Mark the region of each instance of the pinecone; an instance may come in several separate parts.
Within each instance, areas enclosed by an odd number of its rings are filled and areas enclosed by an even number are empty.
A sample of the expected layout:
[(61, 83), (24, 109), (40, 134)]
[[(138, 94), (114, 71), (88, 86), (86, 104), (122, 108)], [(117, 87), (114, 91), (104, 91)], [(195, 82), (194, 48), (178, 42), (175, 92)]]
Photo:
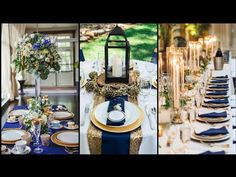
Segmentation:
[(89, 77), (93, 80), (98, 77), (98, 73), (95, 71), (89, 73)]
[(94, 82), (92, 81), (88, 81), (85, 86), (87, 92), (92, 92), (94, 89)]

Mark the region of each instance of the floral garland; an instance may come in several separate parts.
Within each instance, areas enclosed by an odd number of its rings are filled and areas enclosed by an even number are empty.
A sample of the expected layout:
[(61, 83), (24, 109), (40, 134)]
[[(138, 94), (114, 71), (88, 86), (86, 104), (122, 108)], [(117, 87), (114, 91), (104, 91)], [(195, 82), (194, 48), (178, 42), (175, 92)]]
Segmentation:
[[(94, 71), (90, 73), (89, 74), (90, 79), (88, 79), (86, 85), (85, 83), (85, 87), (86, 91), (91, 92), (95, 92), (93, 93), (99, 94), (105, 97), (111, 97), (127, 95), (132, 97), (135, 98), (139, 94), (140, 90), (138, 81), (134, 82), (134, 84), (130, 85), (124, 85), (118, 88), (113, 88), (111, 84), (105, 84), (103, 87), (99, 86), (97, 82), (98, 74), (98, 73)], [(137, 74), (138, 76), (138, 73)]]
[(15, 45), (16, 49), (16, 53), (15, 57), (13, 61), (13, 65), (15, 66), (17, 72), (19, 72), (25, 70), (29, 73), (35, 75), (35, 77), (39, 77), (43, 80), (47, 79), (50, 72), (50, 69), (54, 69), (55, 71), (59, 71), (60, 67), (59, 63), (61, 59), (61, 58), (56, 49), (55, 42), (55, 40), (50, 38), (44, 34), (37, 33), (29, 34), (26, 33)]

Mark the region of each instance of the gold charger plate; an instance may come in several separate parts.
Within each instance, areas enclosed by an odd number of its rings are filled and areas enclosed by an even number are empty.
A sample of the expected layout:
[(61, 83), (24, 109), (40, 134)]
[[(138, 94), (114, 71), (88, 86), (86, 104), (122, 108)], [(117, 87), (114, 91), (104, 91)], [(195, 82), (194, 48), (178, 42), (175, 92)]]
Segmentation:
[[(15, 144), (16, 141), (20, 140), (22, 139), (16, 139), (18, 140), (12, 141), (5, 141), (1, 140), (1, 143), (4, 144), (10, 145)], [(11, 130), (18, 130), (24, 132), (25, 134), (28, 133), (24, 130), (17, 128), (4, 128), (1, 133), (4, 131)]]
[(70, 119), (74, 117), (74, 113), (73, 113), (69, 111), (57, 111), (54, 113), (59, 112), (67, 112), (71, 114), (70, 116), (60, 118), (58, 117), (54, 117), (55, 120), (65, 120)]
[(79, 143), (77, 144), (70, 144), (64, 143), (61, 141), (57, 139), (57, 135), (63, 132), (78, 132), (79, 135), (79, 132), (78, 131), (66, 130), (62, 130), (64, 131), (59, 131), (55, 133), (52, 135), (51, 136), (51, 141), (55, 144), (60, 145), (58, 146), (69, 147), (79, 147)]
[(98, 128), (105, 131), (115, 133), (123, 133), (132, 131), (136, 129), (141, 126), (142, 123), (144, 119), (144, 114), (143, 110), (139, 107), (138, 108), (139, 110), (141, 115), (140, 116), (135, 122), (129, 125), (125, 126), (106, 126), (97, 121), (95, 116), (94, 111), (90, 113), (91, 122)]

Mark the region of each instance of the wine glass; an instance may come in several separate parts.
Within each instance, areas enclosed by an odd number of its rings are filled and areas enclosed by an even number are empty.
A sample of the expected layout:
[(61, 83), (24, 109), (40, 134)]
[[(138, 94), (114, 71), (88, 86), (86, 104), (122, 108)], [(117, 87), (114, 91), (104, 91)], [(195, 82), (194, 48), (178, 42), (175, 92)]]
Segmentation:
[(41, 149), (40, 147), (39, 140), (41, 129), (41, 120), (40, 120), (36, 118), (32, 120), (33, 131), (34, 137), (35, 135), (35, 139), (36, 143), (35, 141), (34, 146), (36, 146), (36, 148), (34, 150), (35, 153), (42, 153), (43, 151), (42, 147)]
[(150, 93), (151, 89), (150, 78), (146, 76), (142, 77), (140, 77), (140, 81), (139, 85), (140, 89), (140, 95), (144, 96), (143, 97), (142, 102), (145, 103), (146, 103), (146, 98)]

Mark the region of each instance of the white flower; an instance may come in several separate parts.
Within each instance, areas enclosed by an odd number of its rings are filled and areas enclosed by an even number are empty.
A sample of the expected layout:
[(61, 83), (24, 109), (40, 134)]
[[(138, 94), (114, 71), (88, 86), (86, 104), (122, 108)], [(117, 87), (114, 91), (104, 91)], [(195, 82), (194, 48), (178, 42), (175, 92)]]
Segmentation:
[(19, 38), (19, 42), (22, 43), (23, 41), (23, 39), (21, 38)]
[(34, 53), (34, 51), (31, 51), (30, 54), (33, 55)]
[(39, 58), (42, 59), (45, 57), (42, 55), (41, 54)]
[(35, 36), (35, 34), (32, 34), (29, 36), (33, 39)]
[(50, 58), (47, 57), (45, 60), (46, 62), (50, 62)]
[(45, 39), (41, 39), (41, 43), (44, 43)]

